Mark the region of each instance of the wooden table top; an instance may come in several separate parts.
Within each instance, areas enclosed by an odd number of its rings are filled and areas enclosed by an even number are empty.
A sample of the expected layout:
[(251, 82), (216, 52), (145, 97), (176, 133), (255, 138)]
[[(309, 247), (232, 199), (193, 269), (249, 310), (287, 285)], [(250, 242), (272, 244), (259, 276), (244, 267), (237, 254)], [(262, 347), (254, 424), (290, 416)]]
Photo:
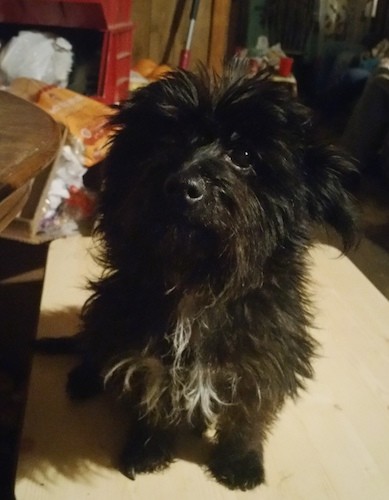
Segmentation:
[(33, 104), (25, 100), (4, 91), (0, 91), (0, 202), (25, 184), (51, 163), (57, 154), (60, 142), (60, 130), (58, 125), (51, 116)]
[[(315, 375), (297, 402), (288, 401), (265, 447), (266, 484), (253, 491), (237, 492), (228, 490), (209, 478), (198, 464), (203, 464), (204, 450), (193, 436), (179, 444), (179, 459), (167, 470), (159, 473), (139, 475), (134, 482), (121, 475), (113, 465), (128, 430), (127, 416), (113, 411), (112, 402), (102, 397), (80, 404), (71, 403), (66, 397), (65, 386), (68, 371), (77, 361), (69, 356), (35, 356), (33, 366), (17, 474), (16, 495), (17, 500), (105, 500), (109, 498), (117, 500), (198, 500), (383, 500), (389, 499), (389, 302), (346, 257), (340, 258), (339, 251), (324, 245), (316, 245), (311, 252), (312, 293), (315, 306), (315, 327), (312, 332), (320, 343), (320, 354), (314, 363)], [(91, 257), (92, 240), (79, 236), (51, 242), (46, 270), (38, 336), (60, 335), (77, 330), (79, 323), (77, 312), (88, 295), (85, 285), (87, 277), (98, 276), (100, 271)]]

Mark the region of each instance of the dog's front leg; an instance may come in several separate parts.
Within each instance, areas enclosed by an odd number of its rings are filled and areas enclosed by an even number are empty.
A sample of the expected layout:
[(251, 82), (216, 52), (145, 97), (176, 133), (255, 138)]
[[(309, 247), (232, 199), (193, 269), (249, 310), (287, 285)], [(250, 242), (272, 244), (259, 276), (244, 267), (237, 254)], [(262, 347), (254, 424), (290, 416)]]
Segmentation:
[(98, 395), (103, 389), (103, 383), (101, 375), (101, 367), (102, 363), (97, 361), (96, 355), (88, 354), (84, 352), (84, 346), (85, 338), (83, 334), (79, 333), (69, 337), (44, 337), (39, 339), (34, 342), (35, 351), (40, 353), (52, 355), (71, 354), (80, 354), (83, 361), (69, 372), (66, 387), (68, 396), (74, 400), (83, 400)]
[(234, 489), (248, 490), (253, 488), (264, 482), (263, 454), (262, 445), (263, 437), (261, 429), (258, 423), (260, 417), (257, 413), (258, 420), (251, 419), (249, 421), (241, 408), (236, 407), (228, 409), (219, 417), (217, 429), (217, 442), (214, 448), (209, 465), (209, 469), (215, 479), (229, 488)]
[(168, 467), (173, 460), (174, 432), (172, 429), (158, 427), (153, 425), (149, 424), (145, 418), (139, 418), (131, 429), (130, 436), (122, 452), (120, 460), (120, 469), (124, 475), (134, 480), (137, 473), (149, 473), (162, 470)]

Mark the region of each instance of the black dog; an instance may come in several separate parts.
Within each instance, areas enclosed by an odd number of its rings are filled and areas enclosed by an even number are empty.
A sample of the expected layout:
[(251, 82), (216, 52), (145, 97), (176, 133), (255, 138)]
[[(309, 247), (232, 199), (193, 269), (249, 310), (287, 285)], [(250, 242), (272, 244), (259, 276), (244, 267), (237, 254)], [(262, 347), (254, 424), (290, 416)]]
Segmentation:
[(288, 396), (294, 397), (312, 373), (311, 360), (315, 353), (315, 342), (308, 332), (311, 322), (307, 292), (307, 254), (314, 225), (331, 225), (342, 237), (345, 249), (353, 245), (356, 227), (352, 201), (341, 184), (353, 170), (351, 164), (334, 148), (319, 145), (314, 142), (310, 112), (293, 98), (288, 90), (260, 75), (253, 77), (238, 76), (231, 70), (219, 79), (209, 79), (180, 70), (138, 91), (122, 108), (112, 121), (115, 131), (105, 168), (97, 231), (102, 244), (103, 277), (91, 285), (94, 292), (82, 311), (83, 362), (69, 376), (68, 390), (72, 398), (89, 397), (105, 386), (129, 398), (138, 416), (122, 455), (121, 468), (128, 477), (165, 468), (173, 459), (174, 434), (183, 423), (203, 431), (212, 426), (215, 431), (213, 450), (208, 466), (215, 479), (231, 488), (250, 489), (264, 481), (262, 447), (268, 431)]

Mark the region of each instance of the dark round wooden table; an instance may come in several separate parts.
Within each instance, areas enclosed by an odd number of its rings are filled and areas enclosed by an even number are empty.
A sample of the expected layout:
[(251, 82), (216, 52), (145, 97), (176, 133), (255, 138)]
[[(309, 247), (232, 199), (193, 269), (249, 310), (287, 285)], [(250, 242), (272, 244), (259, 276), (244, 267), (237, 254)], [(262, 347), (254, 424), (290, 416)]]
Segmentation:
[(30, 182), (38, 173), (51, 164), (58, 152), (60, 141), (60, 128), (50, 115), (33, 104), (8, 92), (0, 91), (0, 232), (4, 229), (19, 212), (28, 198)]

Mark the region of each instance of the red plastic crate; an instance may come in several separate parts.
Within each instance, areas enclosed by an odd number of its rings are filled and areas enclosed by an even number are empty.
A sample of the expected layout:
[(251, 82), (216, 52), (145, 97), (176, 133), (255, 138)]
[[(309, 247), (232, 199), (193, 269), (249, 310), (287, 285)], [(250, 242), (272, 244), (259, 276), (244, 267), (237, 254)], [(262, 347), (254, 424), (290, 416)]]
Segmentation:
[(111, 30), (122, 29), (131, 24), (131, 12), (132, 0), (31, 0), (27, 1), (23, 0), (0, 0), (0, 22), (37, 25), (50, 26), (72, 27), (103, 30)]
[(100, 69), (98, 95), (105, 103), (112, 103), (126, 99), (128, 97), (130, 76), (132, 39), (133, 32), (132, 28), (121, 31), (106, 31), (104, 38), (102, 56), (102, 63)]
[(13, 24), (30, 25), (35, 29), (41, 26), (53, 28), (57, 27), (64, 28), (87, 29), (97, 30), (103, 34), (103, 39), (100, 62), (98, 88), (96, 98), (110, 104), (127, 98), (128, 94), (131, 60), (133, 26), (131, 20), (131, 12), (132, 0), (4, 0), (0, 0), (0, 22)]

